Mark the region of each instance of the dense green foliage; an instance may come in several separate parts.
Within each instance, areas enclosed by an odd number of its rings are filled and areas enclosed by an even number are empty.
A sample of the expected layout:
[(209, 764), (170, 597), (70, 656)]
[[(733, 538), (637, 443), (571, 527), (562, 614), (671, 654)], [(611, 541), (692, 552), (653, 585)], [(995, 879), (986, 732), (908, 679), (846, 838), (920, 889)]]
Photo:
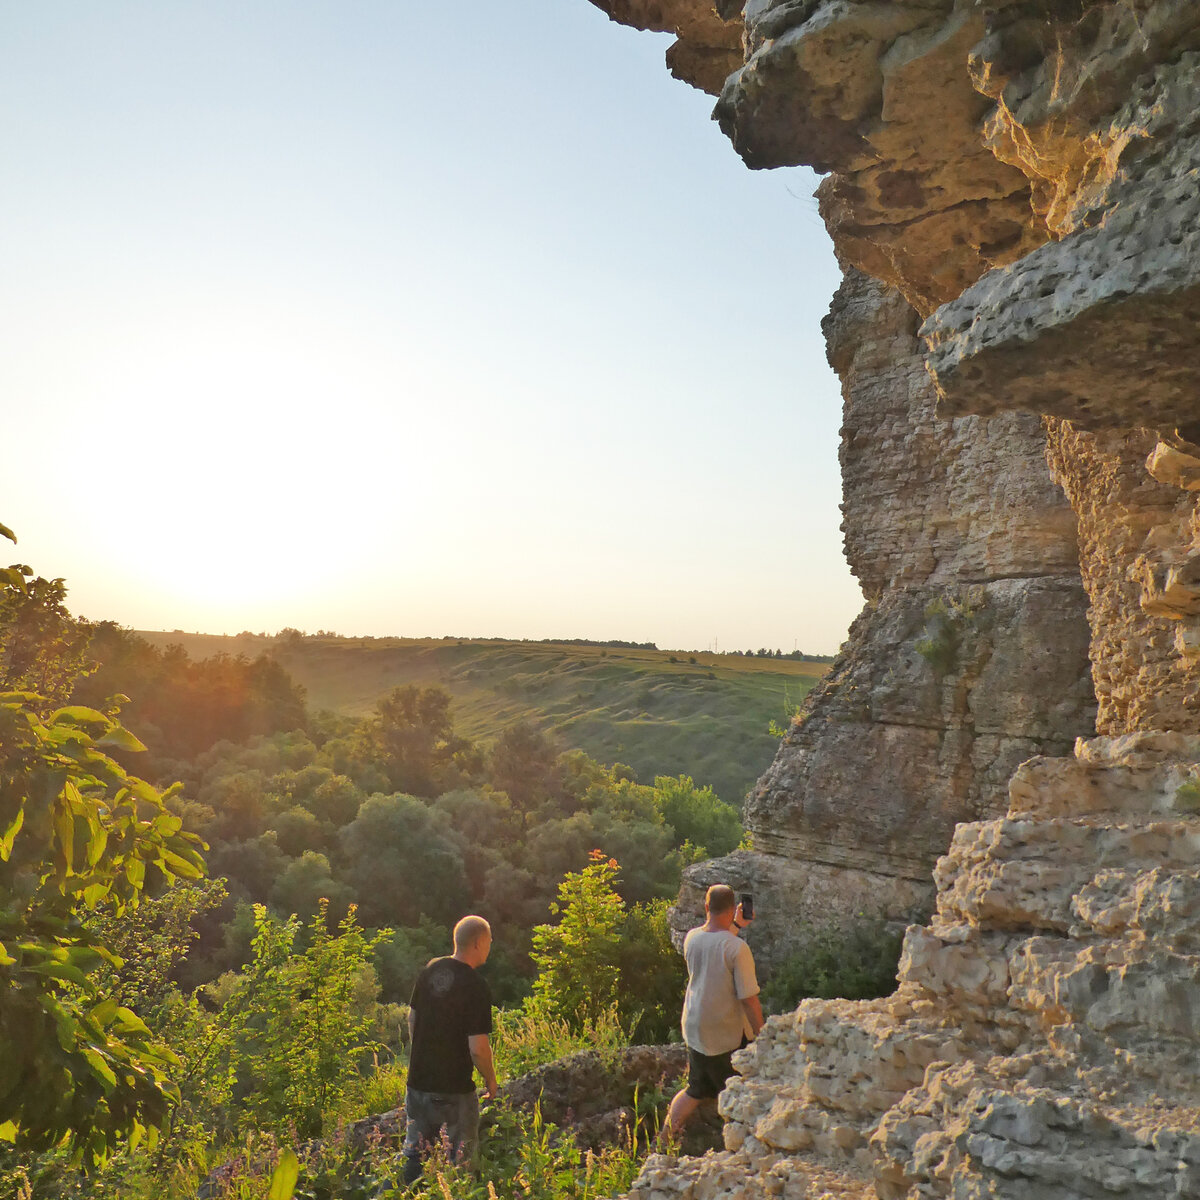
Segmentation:
[(761, 996), (765, 1011), (778, 1013), (793, 1009), (800, 1000), (811, 997), (820, 998), (870, 999), (891, 994), (895, 990), (897, 969), (903, 940), (903, 930), (881, 919), (864, 917), (848, 927), (807, 927), (802, 936), (800, 949), (776, 967), (762, 989)]
[[(457, 734), (449, 718), (445, 694), (413, 686), (390, 694), (365, 721), (311, 721), (308, 730), (252, 738), (240, 746), (222, 742), (189, 762), (176, 762), (185, 787), (172, 803), (187, 827), (207, 840), (211, 872), (227, 881), (229, 895), (221, 908), (201, 921), (199, 942), (180, 971), (182, 981), (193, 987), (249, 960), (253, 904), (307, 921), (324, 897), (335, 920), (354, 902), (365, 926), (393, 930), (379, 949), (379, 975), (385, 1002), (405, 1002), (417, 971), (432, 954), (445, 951), (452, 922), (465, 911), (477, 911), (491, 920), (497, 933), (488, 972), (498, 1000), (514, 1003), (529, 991), (536, 971), (529, 957), (533, 927), (546, 919), (563, 876), (583, 868), (596, 848), (621, 863), (620, 898), (631, 906), (674, 898), (681, 868), (707, 853), (724, 853), (736, 846), (742, 832), (736, 811), (687, 777), (658, 776), (652, 785), (638, 784), (625, 766), (604, 767), (579, 751), (559, 752), (547, 735), (528, 724), (512, 726), (485, 754)], [(391, 791), (397, 777), (431, 795)], [(642, 913), (639, 928), (650, 930), (650, 917)]]
[(323, 902), (307, 927), (307, 946), (302, 952), (296, 947), (301, 924), (293, 917), (281, 923), (257, 905), (253, 958), (246, 971), (235, 979), (218, 1023), (224, 1036), (223, 1048), (234, 1090), (234, 1098), (243, 1126), (280, 1132), (292, 1130), (302, 1137), (321, 1135), (326, 1117), (335, 1112), (372, 1048), (369, 1010), (353, 1001), (361, 979), (373, 999), (375, 987), (369, 958), (381, 934), (369, 939), (358, 926), (353, 907), (341, 921), (335, 936), (329, 930)]
[(252, 660), (242, 655), (217, 654), (201, 661), (192, 661), (177, 644), (161, 649), (111, 622), (80, 625), (93, 669), (75, 684), (73, 698), (78, 703), (101, 706), (109, 696), (122, 692), (131, 697), (124, 713), (127, 723), (138, 731), (159, 774), (170, 774), (176, 760), (189, 760), (222, 740), (240, 742), (252, 736), (306, 727), (304, 694), (274, 658), (260, 654)]
[(481, 744), (490, 743), (511, 726), (531, 719), (561, 745), (580, 748), (598, 761), (628, 763), (642, 782), (663, 775), (686, 774), (737, 806), (776, 751), (768, 726), (785, 707), (799, 704), (826, 668), (825, 662), (790, 654), (674, 653), (643, 647), (459, 639), (347, 638), (327, 634), (223, 637), (177, 633), (142, 635), (159, 647), (178, 642), (196, 660), (222, 653), (253, 658), (269, 653), (305, 688), (310, 708), (358, 718), (371, 714), (380, 698), (396, 686), (440, 687), (451, 695), (456, 729), (464, 737)]
[(6, 682), (45, 689), (0, 692), (0, 1050), (0, 1136), (22, 1147), (46, 1148), (67, 1140), (88, 1163), (101, 1161), (121, 1137), (138, 1136), (161, 1123), (174, 1089), (169, 1077), (173, 1056), (136, 1014), (98, 986), (102, 968), (121, 967), (101, 925), (87, 919), (102, 906), (118, 916), (136, 907), (145, 887), (202, 874), (198, 839), (182, 831), (181, 819), (167, 811), (163, 794), (128, 773), (106, 753), (106, 748), (136, 749), (139, 743), (117, 722), (115, 707), (103, 712), (82, 706), (53, 707), (53, 696), (69, 687), (69, 672), (77, 668), (79, 643), (62, 628), (61, 589), (16, 566), (0, 572), (0, 613)]
[(532, 997), (541, 1010), (576, 1027), (588, 1024), (616, 1004), (620, 979), (617, 959), (625, 906), (614, 888), (619, 865), (595, 849), (583, 871), (568, 873), (559, 887), (558, 900), (550, 905), (551, 913), (559, 917), (557, 923), (539, 925), (534, 929), (532, 959), (539, 970)]
[(617, 891), (620, 864), (594, 849), (587, 866), (581, 871), (567, 873), (550, 908), (557, 921), (534, 928), (532, 956), (538, 972), (526, 1010), (576, 1030), (593, 1028), (612, 1015), (634, 1041), (668, 1041), (677, 1027), (686, 976), (683, 961), (670, 942), (665, 899), (627, 906)]

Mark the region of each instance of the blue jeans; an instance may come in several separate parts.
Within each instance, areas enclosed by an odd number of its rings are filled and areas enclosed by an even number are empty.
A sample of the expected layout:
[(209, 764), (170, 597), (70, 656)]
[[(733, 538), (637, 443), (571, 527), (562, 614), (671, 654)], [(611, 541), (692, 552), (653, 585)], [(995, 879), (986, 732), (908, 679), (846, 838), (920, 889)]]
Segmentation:
[(408, 1161), (405, 1173), (406, 1182), (411, 1182), (419, 1176), (421, 1162), (436, 1145), (443, 1145), (451, 1161), (466, 1165), (472, 1162), (477, 1148), (479, 1124), (479, 1104), (476, 1092), (458, 1094), (430, 1093), (408, 1088), (406, 1095), (406, 1126), (404, 1153)]

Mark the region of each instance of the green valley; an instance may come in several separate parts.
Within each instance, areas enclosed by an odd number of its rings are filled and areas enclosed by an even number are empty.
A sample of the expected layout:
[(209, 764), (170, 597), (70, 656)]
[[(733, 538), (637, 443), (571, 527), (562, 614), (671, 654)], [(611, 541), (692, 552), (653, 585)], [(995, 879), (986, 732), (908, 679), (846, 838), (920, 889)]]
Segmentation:
[(349, 638), (322, 634), (304, 636), (288, 631), (276, 636), (245, 634), (234, 636), (139, 631), (154, 646), (180, 645), (193, 660), (218, 655), (273, 656), (306, 691), (309, 708), (357, 717), (365, 715), (393, 688), (409, 684), (441, 687), (452, 696), (455, 727), (467, 738), (485, 743), (521, 720), (531, 719), (566, 748), (581, 748), (598, 761), (626, 763), (647, 783), (659, 774), (687, 774), (736, 806), (771, 760), (777, 741), (767, 730), (771, 720), (782, 724), (827, 668), (827, 663), (805, 659), (663, 650), (610, 645), (470, 639)]

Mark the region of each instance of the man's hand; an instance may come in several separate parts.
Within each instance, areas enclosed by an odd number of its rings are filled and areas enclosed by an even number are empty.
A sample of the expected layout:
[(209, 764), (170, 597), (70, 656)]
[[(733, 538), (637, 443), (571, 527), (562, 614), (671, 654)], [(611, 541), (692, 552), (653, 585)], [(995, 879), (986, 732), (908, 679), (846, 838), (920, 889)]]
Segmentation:
[(489, 1035), (485, 1034), (478, 1034), (469, 1036), (469, 1048), (472, 1060), (474, 1065), (484, 1079), (485, 1087), (485, 1097), (494, 1099), (498, 1093), (498, 1088), (495, 1073)]
[(755, 995), (741, 1000), (742, 1006), (750, 1023), (753, 1034), (757, 1036), (764, 1023), (764, 1017), (759, 996)]
[(743, 908), (740, 902), (735, 911), (734, 920), (736, 924), (744, 928), (753, 922), (755, 916), (746, 917), (743, 912)]

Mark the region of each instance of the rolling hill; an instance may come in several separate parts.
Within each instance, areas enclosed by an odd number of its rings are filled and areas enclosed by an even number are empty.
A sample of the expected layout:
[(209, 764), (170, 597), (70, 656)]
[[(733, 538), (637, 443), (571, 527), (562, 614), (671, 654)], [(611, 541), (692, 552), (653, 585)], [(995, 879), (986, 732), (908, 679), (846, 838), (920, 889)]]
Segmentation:
[(828, 666), (820, 662), (563, 643), (465, 639), (347, 638), (332, 636), (211, 635), (138, 631), (140, 636), (160, 647), (177, 643), (195, 660), (222, 653), (252, 657), (269, 651), (307, 691), (310, 708), (363, 716), (392, 688), (406, 684), (439, 685), (452, 695), (456, 727), (467, 736), (484, 743), (520, 719), (532, 719), (567, 748), (579, 747), (602, 762), (626, 762), (645, 783), (658, 774), (690, 774), (698, 784), (711, 784), (721, 798), (737, 805), (773, 757), (777, 740), (767, 731), (771, 720), (784, 723), (787, 711), (804, 697)]

